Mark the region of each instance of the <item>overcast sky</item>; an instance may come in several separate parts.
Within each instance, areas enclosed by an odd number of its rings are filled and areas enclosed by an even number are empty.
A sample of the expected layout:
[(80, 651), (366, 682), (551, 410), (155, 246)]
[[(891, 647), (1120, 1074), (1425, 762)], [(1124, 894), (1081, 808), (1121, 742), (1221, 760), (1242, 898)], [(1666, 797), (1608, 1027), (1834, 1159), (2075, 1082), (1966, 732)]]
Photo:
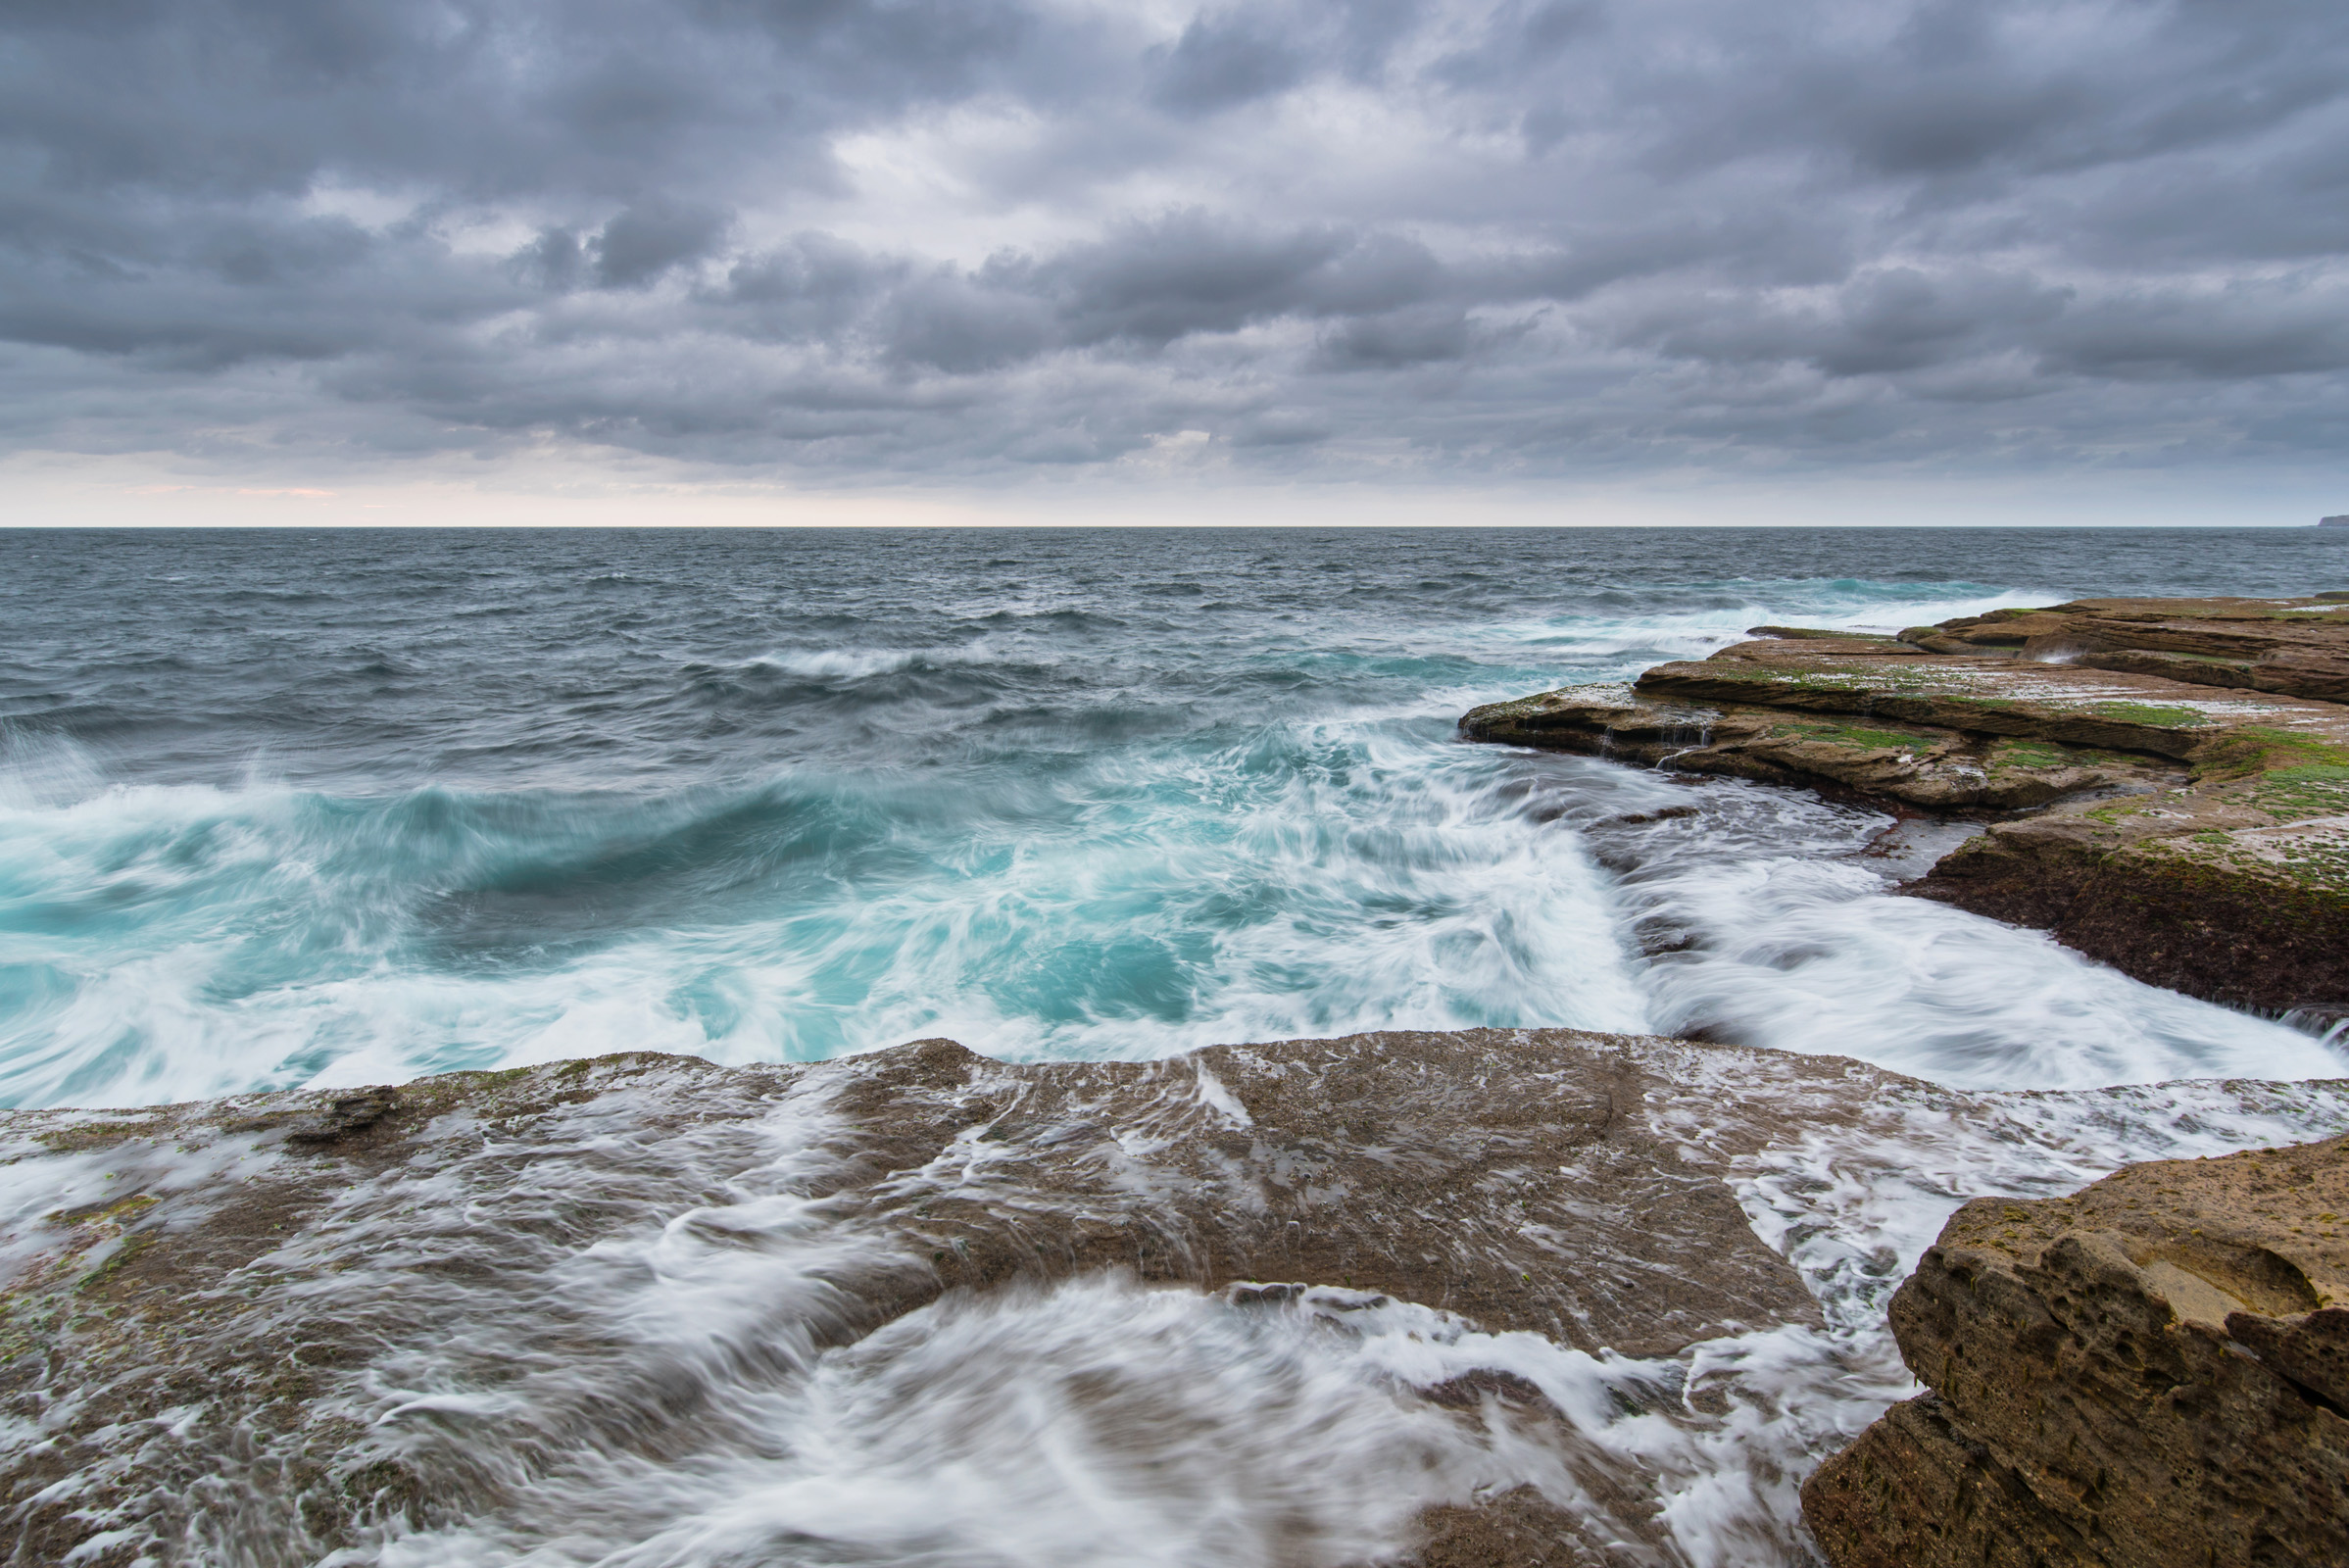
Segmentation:
[(2336, 1), (1677, 0), (1177, 5), (1014, 0), (14, 0), (0, 10), (0, 420), (10, 475), (283, 489), (650, 476), (670, 484), (1008, 497), (1236, 487), (1536, 495), (1696, 486), (2009, 483), (2224, 486), (2349, 503), (2349, 6)]

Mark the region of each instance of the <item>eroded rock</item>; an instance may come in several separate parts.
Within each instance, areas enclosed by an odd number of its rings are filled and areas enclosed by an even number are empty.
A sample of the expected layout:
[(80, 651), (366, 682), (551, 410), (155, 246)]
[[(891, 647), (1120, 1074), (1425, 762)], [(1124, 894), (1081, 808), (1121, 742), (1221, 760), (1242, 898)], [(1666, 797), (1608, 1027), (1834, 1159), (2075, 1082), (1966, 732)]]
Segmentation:
[[(1723, 1177), (1736, 1145), (1658, 1133), (1646, 1100), (1693, 1047), (1557, 1031), (1474, 1031), (1229, 1047), (1149, 1063), (1002, 1064), (941, 1039), (820, 1065), (731, 1068), (649, 1054), (422, 1080), (396, 1090), (259, 1096), (139, 1112), (0, 1112), (15, 1194), (33, 1196), (1, 1236), (0, 1412), (38, 1440), (0, 1448), (0, 1562), (209, 1561), (216, 1550), (290, 1563), (513, 1506), (515, 1479), (465, 1437), (465, 1412), (527, 1400), (543, 1442), (683, 1454), (703, 1441), (697, 1380), (668, 1355), (629, 1347), (562, 1281), (598, 1249), (686, 1226), (700, 1257), (792, 1242), (811, 1258), (728, 1355), (732, 1378), (778, 1378), (826, 1347), (850, 1347), (942, 1298), (1035, 1290), (1106, 1271), (1339, 1319), (1402, 1299), (1489, 1333), (1526, 1330), (1582, 1349), (1649, 1356), (1738, 1331), (1820, 1324), (1819, 1304), (1785, 1258), (1757, 1238)], [(1607, 1561), (1606, 1542), (1660, 1540), (1652, 1509), (1597, 1459), (1578, 1487), (1624, 1509), (1544, 1534), (1556, 1508), (1526, 1495), (1440, 1510), (1425, 1529), (1430, 1565), (1492, 1549), (1524, 1563)], [(1815, 1105), (1860, 1106), (1884, 1076), (1840, 1060), (1789, 1058), (1755, 1070)], [(1426, 1396), (1471, 1419), (1550, 1420), (1520, 1380), (1471, 1378)], [(359, 1386), (420, 1377), (423, 1419), (453, 1422), (446, 1436), (385, 1443)], [(427, 1349), (456, 1371), (414, 1371)], [(1731, 1064), (1771, 1055), (1713, 1047)]]
[(2204, 1160), (2134, 1165), (2061, 1200), (1980, 1200), (1961, 1208), (1892, 1300), (1891, 1323), (1906, 1362), (1933, 1392), (1897, 1407), (1813, 1476), (1804, 1491), (1805, 1515), (1835, 1568), (1933, 1568), (1994, 1564), (2148, 1568), (2177, 1563), (2339, 1563), (2349, 1559), (2349, 1138)]
[(1984, 830), (1907, 890), (1994, 917), (2046, 928), (2067, 944), (2147, 981), (2240, 1005), (2282, 1011), (2308, 996), (2349, 995), (2349, 718), (2333, 671), (2349, 677), (2349, 605), (2315, 600), (2085, 600), (2046, 610), (2008, 610), (1902, 632), (1902, 642), (1820, 636), (1798, 628), (1646, 671), (1634, 684), (1576, 687), (1475, 710), (1461, 723), (1468, 739), (1573, 751), (1643, 765), (1809, 787), (1858, 802), (1985, 818)]

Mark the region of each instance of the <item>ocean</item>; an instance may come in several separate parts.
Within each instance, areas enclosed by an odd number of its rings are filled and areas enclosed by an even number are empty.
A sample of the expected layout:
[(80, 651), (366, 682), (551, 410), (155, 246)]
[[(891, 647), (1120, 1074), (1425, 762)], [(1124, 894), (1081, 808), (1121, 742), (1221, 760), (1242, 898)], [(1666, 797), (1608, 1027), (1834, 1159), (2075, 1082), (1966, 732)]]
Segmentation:
[[(742, 1061), (818, 1058), (943, 1033), (1000, 1057), (1145, 1056), (1205, 1044), (1402, 1027), (1559, 1025), (1711, 1037), (1848, 1055), (1965, 1087), (2065, 1087), (2189, 1076), (2311, 1076), (2340, 1063), (2294, 1031), (2133, 984), (2027, 933), (1884, 893), (1903, 865), (1864, 854), (1888, 819), (1797, 796), (1458, 743), (1453, 722), (1471, 705), (1704, 654), (1763, 622), (1892, 628), (1996, 606), (2101, 593), (2295, 593), (2349, 581), (2349, 551), (2317, 530), (698, 531), (0, 533), (0, 1104), (139, 1104), (263, 1088), (357, 1084), (642, 1048)], [(1593, 825), (1674, 801), (1701, 813), (1626, 845), (1592, 841)]]
[[(2205, 1153), (2349, 1128), (2349, 1092), (2255, 1082), (2342, 1078), (2349, 1053), (2284, 1024), (2139, 985), (2031, 933), (1891, 892), (1928, 852), (1884, 815), (1784, 790), (1461, 743), (1454, 723), (1473, 705), (1707, 654), (1762, 623), (1889, 629), (1995, 607), (2105, 594), (2288, 594), (2349, 587), (2349, 541), (2314, 530), (1729, 529), (0, 533), (0, 1105), (124, 1106), (651, 1049), (735, 1063), (814, 1060), (944, 1034), (1003, 1059), (1147, 1058), (1204, 1045), (1407, 1028), (1577, 1026), (1844, 1055), (1997, 1101), (1905, 1100), (1865, 1130), (1777, 1144), (1739, 1166), (1737, 1199), (1819, 1296), (1827, 1327), (1757, 1329), (1646, 1361), (1490, 1334), (1401, 1301), (1348, 1316), (1263, 1312), (1113, 1275), (924, 1306), (855, 1346), (814, 1346), (798, 1317), (854, 1239), (794, 1188), (817, 1134), (783, 1116), (748, 1146), (681, 1135), (665, 1185), (629, 1187), (622, 1233), (567, 1240), (536, 1219), (604, 1178), (602, 1123), (529, 1162), (526, 1192), (475, 1128), (411, 1183), (377, 1179), (273, 1256), (310, 1285), (253, 1284), (255, 1323), (313, 1298), (397, 1323), (372, 1361), (334, 1373), (337, 1464), (453, 1454), (510, 1500), (422, 1528), (392, 1521), (322, 1561), (386, 1564), (1297, 1565), (1389, 1560), (1413, 1509), (1523, 1484), (1573, 1494), (1554, 1451), (1409, 1394), (1471, 1367), (1512, 1368), (1663, 1531), (1625, 1562), (1806, 1563), (1792, 1486), (1911, 1385), (1884, 1329), (1884, 1299), (1964, 1197), (2064, 1193), (2129, 1159)], [(211, 1547), (148, 1541), (159, 1560), (313, 1561), (276, 1436), (220, 1459), (241, 1509)], [(27, 1147), (0, 1164), (0, 1233), (30, 1257), (67, 1188), (115, 1178)], [(634, 1377), (696, 1420), (636, 1432), (598, 1400)], [(42, 1438), (0, 1422), (0, 1458)], [(496, 1243), (499, 1267), (440, 1268)]]

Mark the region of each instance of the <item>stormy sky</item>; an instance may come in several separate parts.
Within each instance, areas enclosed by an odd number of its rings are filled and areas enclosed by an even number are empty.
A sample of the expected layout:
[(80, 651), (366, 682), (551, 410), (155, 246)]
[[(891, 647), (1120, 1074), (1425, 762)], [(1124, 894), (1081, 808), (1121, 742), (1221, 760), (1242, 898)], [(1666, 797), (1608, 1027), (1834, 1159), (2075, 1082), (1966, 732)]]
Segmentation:
[(1778, 0), (1257, 3), (1229, 8), (1047, 0), (11, 0), (0, 12), (0, 416), (8, 474), (133, 474), (265, 488), (577, 470), (704, 484), (1012, 494), (1086, 484), (1481, 488), (1881, 478), (2278, 484), (2298, 503), (2349, 474), (2349, 6), (2306, 0)]

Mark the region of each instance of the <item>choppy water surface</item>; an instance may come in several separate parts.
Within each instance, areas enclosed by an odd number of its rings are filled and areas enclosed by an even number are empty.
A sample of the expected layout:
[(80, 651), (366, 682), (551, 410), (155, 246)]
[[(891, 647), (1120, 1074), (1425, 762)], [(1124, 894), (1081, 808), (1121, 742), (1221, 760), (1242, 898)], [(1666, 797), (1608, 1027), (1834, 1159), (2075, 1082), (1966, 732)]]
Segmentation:
[[(2304, 1033), (2137, 985), (2032, 935), (1884, 891), (1901, 867), (1872, 851), (1889, 819), (1788, 793), (1459, 744), (1452, 724), (1470, 705), (1705, 653), (1763, 621), (1876, 628), (2100, 592), (2299, 592), (2349, 585), (2349, 543), (2304, 531), (1231, 532), (0, 535), (0, 1103), (119, 1105), (653, 1048), (735, 1061), (817, 1058), (942, 1033), (1004, 1057), (1152, 1056), (1210, 1042), (1485, 1024), (1683, 1033), (1858, 1057), (1952, 1086), (2005, 1090), (2339, 1075), (2345, 1057)], [(1402, 1465), (1456, 1492), (1493, 1468), (1389, 1399), (1370, 1373), (1411, 1339), (1336, 1340), (1231, 1323), (1212, 1302), (1084, 1282), (1031, 1298), (948, 1304), (759, 1396), (758, 1463), (606, 1476), (590, 1447), (539, 1459), (577, 1494), (565, 1519), (486, 1521), (478, 1538), (391, 1543), (394, 1561), (1276, 1562), (1284, 1507), (1340, 1543), (1312, 1561), (1375, 1553), (1415, 1493), (1379, 1480)], [(1964, 1191), (2061, 1191), (2127, 1157), (2330, 1130), (2331, 1099), (2283, 1123), (2216, 1088), (2126, 1100), (2127, 1136), (2097, 1134), (2106, 1100), (2048, 1102), (2046, 1150), (1977, 1151), (1887, 1198), (1814, 1175), (1783, 1203), (1757, 1169), (1749, 1212), (1816, 1212), (1786, 1241), (1848, 1334), (1823, 1348), (1751, 1344), (1753, 1442), (1610, 1426), (1686, 1517), (1685, 1561), (1791, 1561), (1790, 1478), (1901, 1390), (1881, 1332), (1882, 1277), (1843, 1266), (1892, 1246), (1907, 1260)], [(1143, 1419), (1060, 1396), (1092, 1368), (1188, 1435), (1151, 1447)], [(1614, 1378), (1520, 1344), (1508, 1363), (1570, 1403)], [(736, 1310), (728, 1287), (678, 1276), (677, 1321)], [(1945, 1129), (1868, 1162), (1875, 1182), (1951, 1142)], [(786, 1517), (823, 1551), (772, 1556), (767, 1522)], [(648, 1258), (699, 1200), (645, 1218)], [(1696, 814), (1624, 823), (1672, 803)]]
[[(0, 535), (0, 1102), (127, 1103), (653, 1048), (737, 1060), (819, 1057), (941, 1032), (1003, 1056), (1152, 1055), (1202, 1043), (1406, 1026), (1559, 1024), (1669, 1032), (1697, 1024), (1747, 1042), (1852, 1054), (1952, 1083), (2021, 1088), (2205, 1075), (2310, 1076), (2333, 1064), (2298, 1034), (2122, 982), (2029, 935), (1879, 893), (1863, 850), (1884, 819), (1733, 785), (1684, 786), (1589, 762), (1458, 745), (1452, 722), (1471, 704), (1702, 653), (1762, 620), (1892, 627), (1987, 606), (2101, 591), (2297, 591), (2349, 577), (2349, 550), (2313, 532), (2121, 532), (1700, 531)], [(1636, 872), (1602, 872), (1582, 826), (1671, 799), (1704, 813), (1643, 836)], [(1697, 943), (1650, 963), (1634, 929), (1663, 910)]]

